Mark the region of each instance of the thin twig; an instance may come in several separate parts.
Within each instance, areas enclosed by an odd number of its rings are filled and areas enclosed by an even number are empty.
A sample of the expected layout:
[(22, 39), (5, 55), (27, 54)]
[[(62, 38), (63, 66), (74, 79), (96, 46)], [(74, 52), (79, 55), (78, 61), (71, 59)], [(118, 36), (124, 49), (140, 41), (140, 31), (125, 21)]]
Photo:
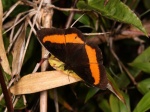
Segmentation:
[[(29, 42), (31, 37), (32, 31), (34, 31), (32, 28), (29, 33), (28, 37), (25, 48), (24, 47), (23, 58), (24, 59), (28, 45), (29, 45)], [(36, 22), (38, 13), (41, 8), (43, 0), (42, 0), (37, 10), (35, 17), (34, 17), (32, 26), (33, 28)], [(28, 17), (27, 19), (27, 20), (29, 24)]]
[(0, 82), (2, 90), (6, 104), (7, 108), (9, 112), (14, 112), (14, 111), (11, 98), (10, 93), (8, 91), (5, 81), (2, 71), (1, 61), (2, 61), (0, 57)]
[(50, 53), (46, 54), (45, 55), (43, 59), (42, 57), (42, 60), (38, 63), (36, 65), (33, 71), (31, 72), (33, 73), (37, 72), (37, 71), (42, 64), (47, 58), (48, 60), (49, 54)]
[[(42, 25), (47, 28), (50, 28), (52, 26), (52, 22), (53, 10), (52, 9), (50, 10), (49, 11), (47, 7), (45, 7), (41, 10), (43, 10), (43, 15), (41, 15), (45, 17), (42, 18)], [(40, 94), (40, 112), (47, 112), (47, 99), (48, 95), (47, 91), (42, 91)], [(48, 61), (44, 61), (42, 65), (41, 66), (41, 71), (45, 71), (48, 65)], [(42, 49), (42, 59), (45, 55), (45, 54), (49, 53), (48, 52), (43, 46)], [(43, 3), (50, 4), (51, 4), (51, 0), (44, 0), (43, 2), (42, 0), (40, 4), (42, 5)]]
[(54, 93), (54, 100), (56, 111), (56, 112), (60, 112), (59, 111), (58, 98), (57, 89), (55, 89), (57, 88), (53, 89)]
[(14, 100), (13, 105), (14, 108), (17, 103), (20, 97), (21, 96), (17, 96)]
[(25, 4), (24, 5), (30, 6), (34, 8), (38, 6), (36, 5), (34, 5), (36, 4), (28, 0), (19, 0), (21, 1)]
[(27, 18), (27, 21), (29, 24), (33, 33), (36, 35), (36, 30), (35, 30), (33, 25), (31, 21), (30, 22), (30, 18)]
[(21, 32), (23, 31), (23, 26), (25, 25), (22, 24), (16, 33), (13, 39), (10, 43), (7, 49), (7, 52), (8, 54), (12, 46), (18, 37)]
[(73, 27), (76, 22), (80, 20), (78, 19), (81, 19), (84, 15), (83, 13), (70, 27)]
[[(82, 12), (89, 11), (91, 10), (85, 9), (81, 9), (67, 8), (61, 8), (54, 5), (45, 3), (45, 5), (43, 2), (42, 6), (45, 7), (47, 7), (51, 9), (54, 9), (62, 11), (69, 11)], [(36, 5), (33, 5), (35, 4), (31, 2), (26, 0), (21, 0), (23, 3), (33, 7), (36, 7)], [(41, 3), (41, 2), (40, 1), (40, 3)]]
[(83, 35), (90, 36), (96, 36), (100, 35), (111, 34), (111, 32), (106, 32), (102, 33), (83, 33)]
[(124, 65), (120, 60), (112, 48), (112, 44), (110, 47), (110, 50), (113, 55), (117, 61), (123, 68), (132, 82), (136, 87), (137, 85), (137, 83), (132, 75)]
[(48, 7), (51, 8), (62, 11), (69, 11), (82, 12), (90, 11), (91, 10), (83, 9), (82, 10), (80, 9), (67, 8), (61, 8), (53, 5), (47, 4)]
[[(15, 79), (11, 79), (11, 82), (10, 80), (8, 86), (7, 84), (7, 88), (8, 90), (13, 83), (14, 83)], [(0, 102), (4, 96), (3, 92), (0, 96)]]
[[(11, 30), (11, 29), (17, 25), (21, 22), (28, 16), (30, 15), (28, 13), (30, 12), (31, 14), (32, 12), (35, 13), (35, 11), (36, 10), (32, 9), (31, 10), (23, 12), (17, 15), (16, 19), (14, 20), (16, 21), (14, 25), (13, 23), (13, 26), (12, 26), (3, 33), (4, 34)], [(24, 16), (20, 19), (20, 18), (23, 14)], [(25, 13), (26, 15), (24, 15)], [(26, 14), (26, 13), (27, 13), (27, 14)]]
[(15, 8), (20, 4), (21, 4), (21, 1), (17, 1), (11, 8), (10, 6), (10, 9), (5, 15), (2, 20), (2, 22), (6, 19)]
[(9, 31), (14, 27), (24, 20), (27, 16), (27, 15), (22, 18), (11, 27), (4, 32), (3, 34), (7, 33)]
[[(67, 24), (66, 22), (65, 28), (69, 28), (69, 26), (70, 26), (72, 21), (75, 14), (74, 10), (73, 12), (72, 10), (68, 17)], [(75, 8), (76, 4), (78, 0), (75, 0), (73, 3), (72, 7), (70, 8)]]

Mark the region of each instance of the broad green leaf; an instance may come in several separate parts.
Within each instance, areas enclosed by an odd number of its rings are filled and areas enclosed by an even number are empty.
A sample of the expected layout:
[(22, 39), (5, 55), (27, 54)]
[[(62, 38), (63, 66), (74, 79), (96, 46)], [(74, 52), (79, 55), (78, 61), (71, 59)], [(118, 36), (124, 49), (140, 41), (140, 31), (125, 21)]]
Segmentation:
[(77, 19), (81, 16), (82, 16), (79, 20), (79, 22), (84, 23), (82, 24), (86, 25), (90, 26), (90, 21), (88, 16), (87, 15), (83, 15), (83, 16), (80, 14), (76, 14), (75, 13), (74, 18)]
[(145, 51), (141, 52), (143, 53), (141, 54), (131, 63), (130, 62), (131, 66), (133, 63), (145, 62), (149, 62), (150, 60), (150, 47), (148, 47)]
[(143, 97), (137, 105), (133, 112), (145, 112), (150, 109), (150, 90), (148, 93), (143, 96)]
[(138, 68), (138, 69), (148, 73), (150, 73), (150, 62), (149, 64), (150, 58), (150, 47), (149, 47), (141, 54), (131, 63), (128, 64), (133, 67)]
[[(124, 104), (121, 101), (118, 100), (118, 98), (113, 95), (110, 96), (110, 107), (111, 107), (111, 112), (130, 112), (130, 109), (129, 108), (127, 108), (127, 106), (129, 107), (128, 105), (129, 105), (129, 99), (127, 95), (124, 95), (126, 100), (126, 105)], [(126, 105), (127, 105), (127, 106)]]
[[(123, 72), (123, 73), (116, 74), (116, 78), (115, 76), (114, 79), (119, 87), (122, 88), (126, 88), (131, 82), (131, 81), (127, 74)], [(133, 68), (129, 67), (127, 68), (133, 77), (134, 77), (138, 76), (141, 71), (137, 69), (132, 67)]]
[(12, 0), (8, 1), (6, 0), (2, 0), (3, 10), (5, 11), (9, 9), (13, 4), (17, 2), (17, 0)]
[(22, 96), (21, 98), (19, 98), (16, 105), (15, 104), (15, 109), (23, 109), (28, 105), (24, 105), (24, 101)]
[(111, 112), (110, 107), (110, 106), (107, 100), (103, 98), (101, 98), (100, 101), (97, 102), (99, 102), (98, 105), (101, 109), (102, 110), (104, 111), (102, 112)]
[(93, 88), (95, 87), (91, 88), (87, 94), (85, 101), (86, 102), (96, 94), (100, 89), (98, 88)]
[(140, 82), (139, 82), (137, 86), (139, 91), (143, 94), (145, 94), (149, 91), (150, 87), (150, 78), (146, 78), (148, 79), (143, 80)]
[[(78, 21), (81, 23), (85, 25), (87, 25), (90, 26), (91, 23), (90, 23), (90, 19), (89, 16), (86, 15), (85, 13), (84, 15), (82, 14), (75, 13), (74, 18), (76, 21), (78, 18), (80, 18)], [(68, 17), (69, 13), (68, 12), (63, 12), (65, 15), (67, 15)], [(82, 16), (83, 15), (83, 16)], [(81, 17), (81, 18), (80, 17)]]
[(150, 73), (150, 63), (146, 62), (138, 62), (140, 63), (135, 63), (129, 64), (132, 66), (138, 68), (138, 69), (147, 73)]
[[(122, 73), (116, 75), (118, 76), (114, 78), (114, 79), (119, 87), (122, 88), (123, 88), (127, 87), (130, 83), (131, 82), (128, 76), (126, 75), (128, 74)], [(125, 79), (125, 83), (124, 81)]]
[[(24, 63), (26, 63), (31, 57), (32, 59), (32, 56), (36, 54), (37, 50), (37, 46), (38, 48), (37, 43), (38, 42), (36, 38), (32, 38), (31, 37), (30, 42), (28, 46), (27, 51), (25, 56)], [(34, 58), (35, 60), (35, 57)], [(33, 61), (34, 61), (34, 60), (33, 59)]]
[(130, 10), (128, 6), (127, 6), (119, 0), (109, 0), (105, 6), (105, 0), (87, 0), (87, 2), (86, 2), (82, 0), (80, 0), (77, 5), (79, 7), (77, 8), (84, 9), (94, 10), (96, 11), (103, 16), (107, 17), (107, 18), (119, 21), (124, 23), (131, 24), (136, 27), (140, 30), (146, 35), (147, 35), (147, 33), (143, 26), (142, 25), (141, 21), (140, 20), (135, 14), (132, 10)]

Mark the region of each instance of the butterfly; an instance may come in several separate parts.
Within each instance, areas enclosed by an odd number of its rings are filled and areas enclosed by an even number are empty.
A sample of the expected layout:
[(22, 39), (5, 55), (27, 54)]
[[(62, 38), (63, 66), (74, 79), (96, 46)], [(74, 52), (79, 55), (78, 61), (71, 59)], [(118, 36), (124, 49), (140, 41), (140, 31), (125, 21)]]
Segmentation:
[(98, 87), (101, 89), (106, 89), (108, 82), (106, 74), (105, 68), (103, 65), (102, 57), (102, 53), (100, 49), (97, 44), (92, 43), (92, 42), (85, 38), (81, 31), (75, 28), (62, 29), (56, 28), (44, 28), (42, 29), (37, 31), (37, 35), (38, 39), (43, 46), (52, 54), (57, 58), (64, 63), (65, 63), (65, 67), (64, 65), (65, 70), (72, 70), (82, 79), (87, 83), (93, 86)]

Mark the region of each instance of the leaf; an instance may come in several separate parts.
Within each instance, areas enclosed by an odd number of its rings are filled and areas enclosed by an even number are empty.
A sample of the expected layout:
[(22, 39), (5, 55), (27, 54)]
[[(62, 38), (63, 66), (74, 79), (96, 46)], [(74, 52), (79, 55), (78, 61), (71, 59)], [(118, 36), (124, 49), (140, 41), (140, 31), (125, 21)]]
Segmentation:
[(65, 70), (64, 66), (65, 64), (61, 61), (52, 55), (48, 58), (50, 59), (48, 60), (50, 65), (55, 69), (59, 71), (61, 71), (66, 74), (69, 74), (69, 76), (76, 77), (77, 79), (81, 79), (80, 78), (76, 73), (71, 70)]
[[(126, 73), (123, 72), (121, 73), (116, 74), (116, 78), (115, 76), (114, 79), (117, 83), (117, 84), (119, 87), (120, 88), (126, 88), (131, 82), (131, 81)], [(129, 72), (131, 73), (133, 77), (134, 77), (138, 76), (141, 71), (136, 69), (137, 68), (134, 68), (128, 67)]]
[(143, 52), (141, 53), (143, 54), (141, 54), (131, 63), (128, 64), (133, 67), (138, 68), (138, 69), (148, 73), (150, 73), (150, 62), (149, 64), (150, 58), (150, 47), (149, 47)]
[(17, 39), (15, 43), (14, 44), (13, 51), (12, 49), (13, 53), (12, 51), (13, 58), (12, 65), (12, 74), (14, 75), (18, 74), (18, 70), (20, 69), (20, 66), (18, 66), (22, 64), (20, 64), (21, 62), (18, 57), (20, 57), (21, 54), (22, 56), (21, 50), (25, 40), (25, 29), (21, 29), (23, 30), (20, 32), (20, 34)]
[(91, 88), (88, 92), (86, 96), (85, 103), (97, 93), (100, 89), (95, 87), (96, 88), (92, 87), (94, 88)]
[[(29, 45), (28, 43), (27, 51), (25, 55), (24, 62), (23, 60), (23, 64), (27, 64), (25, 63), (31, 59), (32, 61), (33, 59), (33, 64), (35, 60), (37, 63), (36, 58), (39, 56), (37, 56), (33, 58), (33, 56), (37, 55), (38, 54), (40, 50), (38, 51), (36, 50), (40, 48), (38, 48), (39, 46), (37, 44), (38, 40), (37, 42), (37, 38), (33, 37), (31, 37), (30, 40)], [(28, 30), (30, 29), (27, 29), (28, 33), (29, 31)], [(27, 35), (28, 35), (28, 34), (27, 33)]]
[(143, 96), (143, 97), (139, 102), (133, 112), (145, 112), (150, 109), (150, 90), (148, 93)]
[(129, 64), (132, 66), (138, 68), (138, 69), (147, 73), (150, 73), (150, 63), (146, 62), (138, 62), (140, 63), (135, 63)]
[(24, 109), (27, 105), (24, 104), (24, 101), (23, 96), (19, 98), (18, 99), (18, 100), (14, 108), (17, 109)]
[(111, 112), (110, 107), (110, 106), (107, 100), (103, 98), (102, 97), (100, 101), (99, 101), (98, 105), (103, 111), (104, 112)]
[(83, 16), (80, 14), (75, 14), (74, 16), (75, 20), (79, 18), (81, 15), (82, 17), (78, 20), (85, 25), (91, 26), (90, 25), (90, 21), (88, 16), (87, 15), (83, 15)]
[(130, 10), (128, 6), (127, 6), (119, 0), (109, 0), (107, 4), (105, 5), (104, 6), (105, 0), (87, 0), (87, 2), (86, 2), (82, 0), (80, 0), (77, 5), (77, 7), (81, 9), (85, 9), (94, 10), (101, 14), (101, 15), (109, 18), (110, 19), (116, 20), (124, 23), (131, 24), (136, 27), (140, 30), (146, 35), (147, 35), (147, 33), (140, 20), (135, 14), (132, 10)]
[(1, 0), (2, 2), (4, 11), (8, 10), (11, 6), (13, 4), (17, 2), (17, 0), (11, 0), (9, 1), (5, 0)]
[[(110, 98), (110, 102), (111, 112), (130, 112), (130, 111), (125, 104), (124, 104), (120, 101), (113, 95), (111, 95)], [(126, 101), (129, 106), (129, 99), (127, 95), (125, 95), (126, 97)]]
[[(116, 75), (118, 77), (114, 77), (114, 79), (117, 83), (117, 84), (120, 88), (124, 88), (128, 86), (130, 84), (130, 80), (128, 76), (126, 76), (128, 75), (124, 73), (121, 73)], [(125, 79), (125, 83), (124, 81)]]
[(63, 72), (59, 71), (48, 71), (46, 72), (41, 72), (37, 73), (29, 74), (23, 77), (19, 80), (17, 84), (16, 84), (10, 88), (11, 93), (15, 94), (13, 95), (28, 94), (38, 92), (54, 88), (62, 86), (76, 82), (80, 81), (82, 79), (80, 79), (76, 77), (71, 77), (69, 73), (69, 77), (68, 74), (64, 74)]
[(2, 4), (0, 0), (0, 56), (2, 60), (2, 62), (1, 63), (3, 68), (6, 73), (10, 75), (11, 73), (11, 72), (8, 60), (6, 54), (6, 52), (4, 46), (2, 35), (2, 19), (3, 15), (3, 11), (2, 7), (3, 9)]
[(108, 83), (107, 88), (118, 97), (118, 99), (124, 103), (125, 105), (125, 101), (123, 96), (122, 95), (122, 94), (117, 85), (113, 79), (109, 74), (107, 71), (107, 73)]
[(147, 48), (147, 49), (142, 52), (142, 54), (141, 54), (131, 63), (130, 64), (134, 63), (145, 62), (149, 62), (150, 60), (150, 47)]
[(146, 78), (148, 79), (143, 80), (140, 82), (139, 82), (137, 86), (139, 91), (143, 94), (147, 94), (145, 93), (149, 92), (150, 86), (150, 78)]

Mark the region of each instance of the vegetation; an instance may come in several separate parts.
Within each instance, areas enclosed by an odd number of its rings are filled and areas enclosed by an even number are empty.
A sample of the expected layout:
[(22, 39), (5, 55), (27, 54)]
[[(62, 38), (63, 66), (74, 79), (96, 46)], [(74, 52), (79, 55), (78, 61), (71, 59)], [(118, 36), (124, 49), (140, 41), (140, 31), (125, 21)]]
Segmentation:
[[(7, 111), (26, 111), (30, 110), (34, 112), (38, 111), (45, 112), (54, 112), (52, 111), (69, 112), (71, 111), (76, 112), (145, 112), (150, 110), (150, 93), (149, 89), (150, 85), (150, 53), (149, 40), (148, 36), (150, 36), (150, 0), (126, 0), (124, 1), (116, 0), (43, 0), (35, 1), (37, 0), (2, 0), (2, 4), (0, 1), (0, 68), (0, 82), (1, 86), (0, 91), (0, 112)], [(36, 35), (36, 31), (44, 27), (49, 28), (53, 27), (65, 29), (72, 26), (75, 27), (81, 31), (82, 31), (86, 38), (90, 39), (101, 48), (103, 56), (103, 61), (107, 72), (107, 76), (114, 91), (106, 90), (101, 90), (95, 87), (87, 86), (85, 82), (77, 82), (81, 79), (75, 78), (77, 80), (72, 85), (72, 76), (65, 75), (59, 71), (55, 71), (48, 63), (47, 59), (43, 59), (48, 52), (41, 47)], [(61, 83), (67, 76), (68, 80), (63, 84)], [(58, 66), (63, 63), (58, 62)], [(45, 70), (50, 72), (40, 72)], [(54, 85), (51, 80), (53, 77)], [(20, 86), (16, 86), (19, 82)], [(59, 81), (55, 82), (56, 78)], [(44, 100), (44, 106), (42, 104)], [(8, 91), (6, 88), (7, 85)]]

